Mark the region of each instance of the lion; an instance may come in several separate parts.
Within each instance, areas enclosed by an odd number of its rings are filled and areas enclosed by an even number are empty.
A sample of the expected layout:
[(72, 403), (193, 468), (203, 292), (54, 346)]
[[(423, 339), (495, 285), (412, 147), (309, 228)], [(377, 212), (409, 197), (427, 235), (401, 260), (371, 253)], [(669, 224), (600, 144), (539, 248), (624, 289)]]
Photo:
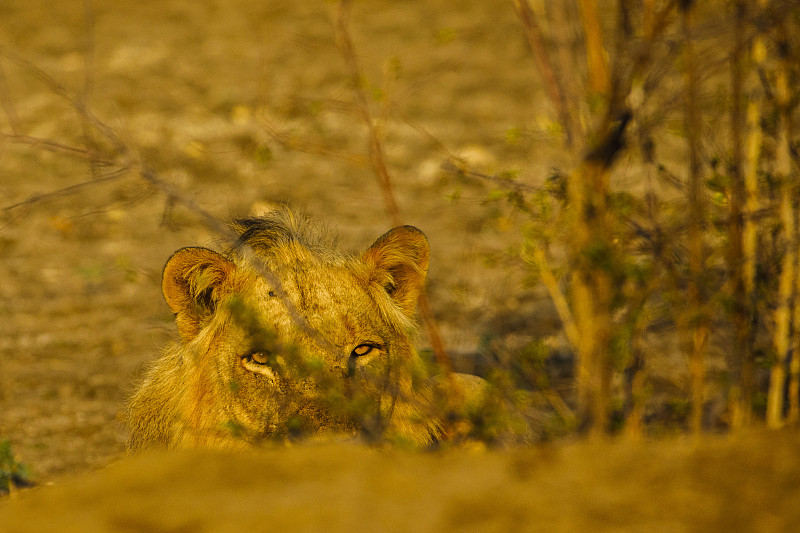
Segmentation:
[(284, 440), (302, 436), (351, 435), (395, 439), (423, 446), (441, 437), (441, 424), (425, 410), (430, 401), (424, 366), (412, 343), (415, 309), (426, 278), (431, 251), (425, 234), (413, 226), (394, 227), (358, 257), (339, 253), (319, 226), (285, 208), (232, 223), (239, 239), (225, 254), (199, 247), (181, 248), (165, 264), (162, 281), (163, 296), (175, 316), (180, 341), (167, 348), (148, 370), (128, 403), (129, 451), (153, 448), (242, 448), (272, 439)]

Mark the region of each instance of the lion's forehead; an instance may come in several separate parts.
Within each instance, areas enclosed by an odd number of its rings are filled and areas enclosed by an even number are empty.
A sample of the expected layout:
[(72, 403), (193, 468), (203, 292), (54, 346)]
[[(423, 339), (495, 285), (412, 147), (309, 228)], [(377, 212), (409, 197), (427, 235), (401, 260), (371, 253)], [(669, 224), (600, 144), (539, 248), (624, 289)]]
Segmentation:
[[(311, 265), (304, 265), (300, 267), (291, 268), (280, 273), (281, 287), (297, 310), (310, 324), (341, 345), (350, 342), (358, 342), (364, 337), (379, 335), (383, 328), (375, 304), (361, 283), (357, 275), (345, 266)], [(273, 308), (277, 297), (277, 291), (265, 283), (259, 292), (263, 304), (268, 308)]]

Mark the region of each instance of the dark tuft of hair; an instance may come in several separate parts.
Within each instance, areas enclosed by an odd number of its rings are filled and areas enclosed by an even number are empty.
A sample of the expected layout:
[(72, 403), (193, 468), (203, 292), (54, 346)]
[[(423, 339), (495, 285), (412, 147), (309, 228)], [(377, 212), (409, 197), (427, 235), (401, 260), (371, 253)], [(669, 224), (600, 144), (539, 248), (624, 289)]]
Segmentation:
[(239, 236), (233, 247), (234, 251), (244, 246), (249, 246), (261, 253), (269, 254), (271, 251), (294, 244), (299, 244), (312, 252), (330, 254), (334, 244), (326, 229), (306, 216), (296, 214), (286, 207), (280, 207), (261, 216), (249, 217), (235, 220), (232, 225)]

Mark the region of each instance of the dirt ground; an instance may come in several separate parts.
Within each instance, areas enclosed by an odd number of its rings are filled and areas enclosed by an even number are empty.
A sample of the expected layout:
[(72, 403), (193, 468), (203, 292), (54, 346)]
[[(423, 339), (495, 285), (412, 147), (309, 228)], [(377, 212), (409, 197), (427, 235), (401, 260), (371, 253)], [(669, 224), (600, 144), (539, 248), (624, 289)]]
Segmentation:
[[(220, 219), (245, 215), (262, 205), (285, 202), (320, 219), (337, 232), (344, 250), (364, 249), (390, 226), (377, 182), (366, 165), (365, 129), (352, 109), (346, 68), (337, 50), (328, 2), (141, 2), (126, 4), (97, 0), (87, 15), (82, 2), (19, 1), (2, 2), (0, 43), (10, 56), (23, 58), (79, 98), (164, 180)], [(181, 205), (171, 205), (163, 193), (132, 175), (4, 211), (0, 240), (0, 310), (3, 326), (0, 348), (0, 436), (11, 439), (15, 452), (44, 479), (100, 466), (124, 452), (125, 432), (118, 415), (142, 368), (176, 332), (159, 290), (161, 268), (173, 251), (186, 245), (216, 245), (216, 237), (200, 216)], [(372, 94), (381, 89), (394, 106), (386, 126), (386, 148), (404, 220), (426, 231), (433, 249), (429, 291), (449, 349), (473, 352), (493, 330), (525, 328), (527, 335), (557, 330), (557, 323), (542, 290), (524, 287), (520, 268), (505, 266), (504, 249), (517, 245), (514, 218), (500, 208), (485, 205), (489, 185), (453, 180), (438, 169), (446, 157), (419, 128), (487, 173), (521, 168), (523, 181), (541, 180), (554, 159), (541, 157), (549, 139), (537, 122), (535, 72), (513, 10), (506, 2), (468, 3), (457, 8), (444, 1), (357, 4), (351, 19), (353, 38)], [(11, 113), (0, 114), (1, 129), (84, 148), (84, 130), (74, 106), (36, 76), (32, 67), (5, 60), (3, 99)], [(0, 157), (0, 204), (5, 207), (94, 178), (86, 160), (35, 145), (6, 142)], [(266, 131), (273, 126), (324, 149), (322, 155), (282, 147)], [(510, 144), (506, 133), (514, 128), (530, 132)], [(385, 83), (382, 71), (395, 71), (397, 80)], [(513, 311), (517, 326), (506, 320)]]
[(798, 433), (770, 432), (735, 438), (707, 438), (699, 443), (688, 439), (642, 444), (563, 444), (498, 452), (456, 450), (444, 454), (373, 450), (349, 445), (305, 446), (234, 455), (208, 452), (138, 456), (56, 486), (20, 494), (16, 500), (0, 505), (0, 523), (14, 533), (119, 531), (132, 532), (335, 531), (507, 532), (511, 531), (762, 532), (795, 532), (800, 521), (800, 462)]
[[(160, 292), (161, 267), (174, 250), (187, 245), (217, 246), (220, 242), (201, 216), (132, 172), (113, 180), (78, 152), (94, 142), (108, 150), (98, 123), (114, 131), (128, 151), (116, 161), (140, 161), (183, 196), (223, 221), (281, 201), (322, 220), (338, 233), (342, 249), (361, 250), (390, 227), (380, 188), (367, 164), (366, 132), (354, 108), (345, 64), (336, 48), (331, 2), (212, 0), (50, 2), (42, 0), (6, 0), (0, 3), (0, 131), (17, 135), (0, 141), (0, 438), (9, 438), (18, 459), (30, 465), (39, 483), (59, 483), (123, 458), (126, 434), (120, 413), (137, 377), (177, 331)], [(356, 2), (350, 22), (354, 42), (374, 109), (386, 109), (385, 148), (404, 221), (425, 230), (433, 248), (428, 291), (447, 346), (455, 354), (474, 354), (487, 347), (515, 349), (536, 338), (560, 347), (559, 323), (544, 289), (529, 282), (513, 251), (520, 245), (521, 216), (491, 198), (492, 182), (454, 177), (440, 168), (449, 154), (459, 155), (480, 173), (514, 172), (521, 184), (541, 184), (553, 169), (568, 163), (552, 132), (552, 120), (512, 1), (457, 2), (415, 0), (400, 2)], [(225, 480), (229, 467), (213, 455), (199, 457), (214, 473), (199, 490), (235, 490), (241, 478)], [(115, 483), (130, 473), (162, 469), (145, 458), (105, 470), (92, 483)], [(415, 468), (446, 479), (450, 463), (472, 464), (473, 456), (461, 455), (438, 462), (426, 455)], [(361, 470), (329, 474), (343, 483), (355, 475), (366, 488), (380, 460), (360, 449), (353, 456), (370, 458)], [(479, 469), (505, 468), (518, 457), (545, 452), (527, 451), (507, 456), (485, 455)], [(686, 375), (682, 362), (666, 358), (661, 364), (677, 384)], [(283, 460), (277, 450), (255, 460), (264, 473)], [(565, 479), (551, 483), (579, 483), (580, 472), (565, 455)], [(163, 480), (182, 482), (168, 472), (195, 457), (166, 460)], [(196, 531), (178, 519), (147, 530)], [(288, 456), (287, 461), (313, 461), (316, 452), (305, 449)], [(98, 121), (84, 121), (75, 108), (85, 104)], [(475, 493), (448, 492), (464, 506)], [(246, 470), (247, 458), (233, 458), (230, 469)], [(286, 134), (292, 147), (275, 141), (274, 128)], [(541, 510), (556, 497), (542, 489)], [(331, 463), (340, 448), (319, 451)], [(670, 475), (665, 469), (646, 482), (658, 483)], [(312, 484), (312, 470), (300, 470), (302, 479)], [(462, 356), (456, 362), (468, 371), (470, 359)], [(606, 473), (615, 491), (624, 484)], [(635, 166), (626, 166), (620, 176), (635, 174)], [(413, 483), (395, 468), (400, 483)], [(421, 335), (418, 346), (428, 348), (428, 339)], [(54, 489), (41, 497), (58, 499)], [(461, 519), (452, 508), (448, 520)]]

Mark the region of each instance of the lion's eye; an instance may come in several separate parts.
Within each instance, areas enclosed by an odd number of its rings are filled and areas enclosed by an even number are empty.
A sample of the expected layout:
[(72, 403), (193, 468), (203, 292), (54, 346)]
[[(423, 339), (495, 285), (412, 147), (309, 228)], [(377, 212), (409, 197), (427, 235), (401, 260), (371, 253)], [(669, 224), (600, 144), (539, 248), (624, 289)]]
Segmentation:
[(277, 378), (274, 369), (276, 364), (279, 364), (280, 356), (276, 356), (268, 351), (261, 351), (257, 352), (251, 352), (241, 357), (242, 366), (247, 370), (253, 373), (265, 376), (272, 381), (273, 385), (277, 383)]
[(347, 371), (348, 378), (354, 376), (357, 368), (367, 366), (372, 360), (380, 355), (382, 349), (381, 345), (374, 343), (366, 343), (356, 346), (352, 351), (347, 362), (348, 372)]
[(353, 350), (351, 355), (354, 357), (359, 357), (367, 355), (377, 348), (376, 346), (369, 344), (361, 344)]
[(260, 365), (267, 365), (269, 361), (269, 355), (265, 352), (252, 352), (254, 353), (247, 354), (244, 358), (250, 362)]

